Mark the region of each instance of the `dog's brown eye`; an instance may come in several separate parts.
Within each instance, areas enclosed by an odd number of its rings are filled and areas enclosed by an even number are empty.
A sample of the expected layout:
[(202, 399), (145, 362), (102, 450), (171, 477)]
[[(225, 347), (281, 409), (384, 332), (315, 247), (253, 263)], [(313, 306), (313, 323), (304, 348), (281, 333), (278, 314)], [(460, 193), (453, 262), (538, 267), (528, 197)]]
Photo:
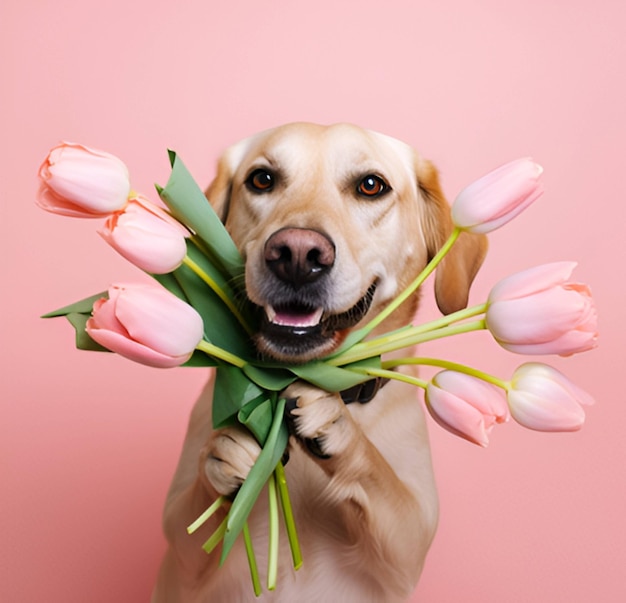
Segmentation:
[(264, 169), (256, 169), (247, 177), (246, 184), (253, 192), (268, 192), (272, 190), (275, 183), (275, 179), (272, 173)]
[(384, 180), (378, 176), (374, 175), (366, 175), (359, 183), (357, 187), (357, 193), (360, 195), (372, 198), (380, 196), (388, 190), (388, 186)]

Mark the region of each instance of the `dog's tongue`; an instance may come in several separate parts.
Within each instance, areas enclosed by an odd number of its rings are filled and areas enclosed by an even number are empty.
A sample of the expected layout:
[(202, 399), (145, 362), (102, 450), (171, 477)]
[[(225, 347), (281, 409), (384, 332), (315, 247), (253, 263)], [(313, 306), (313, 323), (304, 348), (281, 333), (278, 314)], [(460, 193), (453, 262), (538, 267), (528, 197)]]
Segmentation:
[(321, 308), (312, 310), (297, 308), (282, 308), (276, 309), (269, 305), (266, 309), (267, 316), (270, 322), (277, 325), (295, 327), (305, 327), (316, 326), (320, 322), (323, 312)]

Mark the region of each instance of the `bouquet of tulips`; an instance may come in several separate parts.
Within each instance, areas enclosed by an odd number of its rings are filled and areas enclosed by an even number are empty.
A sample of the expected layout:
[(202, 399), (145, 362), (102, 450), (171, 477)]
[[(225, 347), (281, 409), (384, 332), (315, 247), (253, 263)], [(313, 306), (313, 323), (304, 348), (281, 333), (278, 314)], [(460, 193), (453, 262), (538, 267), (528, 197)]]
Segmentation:
[[(241, 287), (244, 264), (237, 248), (203, 194), (177, 155), (170, 151), (171, 175), (165, 187), (157, 186), (159, 202), (132, 191), (127, 167), (113, 155), (75, 144), (63, 143), (51, 150), (40, 169), (39, 205), (45, 210), (68, 216), (105, 219), (98, 232), (114, 249), (157, 281), (153, 284), (113, 285), (109, 289), (44, 316), (65, 316), (76, 330), (76, 346), (81, 349), (111, 351), (152, 367), (199, 366), (217, 367), (212, 423), (215, 429), (237, 422), (247, 427), (263, 446), (259, 458), (233, 500), (225, 520), (203, 546), (208, 553), (222, 541), (222, 562), (241, 533), (246, 545), (255, 592), (262, 592), (246, 519), (266, 483), (270, 499), (270, 524), (268, 588), (275, 588), (279, 507), (283, 513), (295, 568), (302, 563), (282, 461), (289, 437), (280, 392), (298, 378), (330, 392), (339, 392), (376, 377), (403, 380), (425, 390), (426, 407), (436, 422), (454, 434), (485, 447), (493, 426), (512, 417), (523, 426), (541, 431), (573, 431), (584, 423), (584, 405), (592, 404), (592, 398), (556, 369), (539, 361), (522, 364), (508, 380), (442, 358), (416, 357), (384, 360), (385, 354), (431, 340), (486, 328), (500, 346), (512, 352), (533, 355), (569, 355), (596, 347), (597, 341), (597, 314), (588, 286), (569, 281), (575, 262), (557, 262), (535, 267), (505, 278), (493, 287), (485, 303), (455, 312), (426, 324), (412, 325), (373, 338), (369, 334), (424, 282), (445, 256), (462, 231), (486, 234), (508, 222), (542, 195), (541, 168), (529, 159), (514, 160), (470, 184), (456, 197), (451, 210), (455, 227), (450, 237), (415, 281), (376, 317), (349, 335), (343, 345), (328, 358), (294, 366), (260, 361), (250, 338), (258, 318)], [(428, 381), (393, 370), (408, 364), (433, 366), (442, 369)], [(228, 501), (221, 497), (187, 529), (191, 533)]]

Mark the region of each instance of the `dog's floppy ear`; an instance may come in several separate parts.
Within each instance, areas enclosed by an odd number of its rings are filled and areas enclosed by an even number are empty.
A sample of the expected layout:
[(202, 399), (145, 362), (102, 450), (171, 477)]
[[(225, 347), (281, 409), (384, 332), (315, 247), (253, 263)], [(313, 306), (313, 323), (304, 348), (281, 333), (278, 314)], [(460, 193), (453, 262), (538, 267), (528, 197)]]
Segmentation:
[(225, 222), (229, 211), (233, 180), (236, 171), (254, 140), (254, 136), (239, 142), (233, 145), (226, 150), (219, 159), (217, 167), (217, 172), (214, 179), (205, 191), (205, 195), (222, 221)]
[(205, 191), (205, 195), (222, 222), (225, 222), (228, 214), (232, 187), (233, 169), (231, 163), (227, 154), (223, 154), (218, 163), (216, 176)]
[[(448, 314), (466, 307), (468, 300), (470, 286), (484, 259), (487, 249), (487, 240), (485, 236), (464, 232), (463, 231), (436, 271), (435, 280), (435, 295), (438, 307), (443, 314)], [(437, 253), (451, 233), (453, 229), (449, 206), (441, 190), (437, 169), (430, 162), (420, 158), (416, 159), (416, 171), (418, 186), (423, 198), (422, 211), (422, 225), (429, 261)]]

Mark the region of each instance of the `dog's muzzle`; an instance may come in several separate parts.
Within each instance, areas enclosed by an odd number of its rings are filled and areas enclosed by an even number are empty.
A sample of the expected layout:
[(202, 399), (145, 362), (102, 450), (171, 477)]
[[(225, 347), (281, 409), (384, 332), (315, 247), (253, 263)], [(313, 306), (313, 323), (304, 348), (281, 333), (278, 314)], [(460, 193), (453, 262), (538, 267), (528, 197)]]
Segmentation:
[(286, 362), (303, 362), (326, 355), (338, 347), (350, 328), (356, 325), (369, 311), (376, 289), (375, 281), (349, 310), (338, 314), (332, 314), (325, 311), (328, 289), (328, 278), (335, 262), (335, 247), (329, 237), (315, 230), (295, 228), (285, 228), (276, 232), (267, 240), (264, 251), (265, 264), (268, 270), (268, 281), (264, 288), (267, 301), (264, 307), (259, 332), (256, 337), (257, 347), (262, 354)]

